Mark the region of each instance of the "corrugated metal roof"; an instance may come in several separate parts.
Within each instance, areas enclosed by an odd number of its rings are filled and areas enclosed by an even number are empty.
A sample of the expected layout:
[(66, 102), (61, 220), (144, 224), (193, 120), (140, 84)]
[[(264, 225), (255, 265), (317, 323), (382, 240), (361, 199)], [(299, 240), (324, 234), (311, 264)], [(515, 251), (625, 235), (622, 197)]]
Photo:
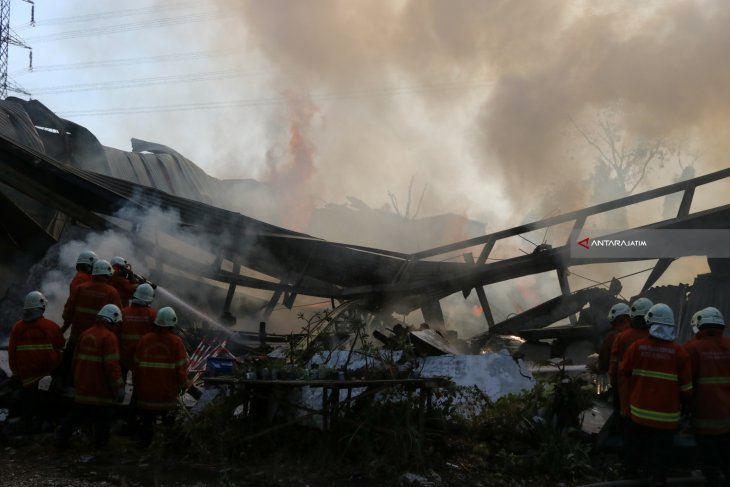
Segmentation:
[[(226, 207), (227, 201), (218, 195), (227, 194), (225, 187), (228, 183), (208, 175), (194, 163), (176, 151), (163, 145), (132, 138), (132, 152), (104, 146), (86, 129), (71, 122), (60, 118), (36, 100), (26, 101), (12, 97), (0, 102), (0, 134), (31, 148), (81, 169), (162, 190), (168, 193), (220, 207)], [(35, 125), (50, 129), (45, 130)]]
[[(352, 245), (337, 244), (292, 231), (225, 209), (226, 204), (217, 199), (227, 193), (225, 183), (208, 175), (193, 163), (175, 151), (159, 144), (133, 140), (133, 153), (102, 146), (90, 132), (82, 127), (57, 117), (37, 101), (0, 100), (0, 148), (9, 160), (2, 161), (66, 199), (91, 211), (112, 216), (124, 203), (145, 208), (156, 205), (177, 210), (183, 223), (192, 231), (204, 232), (217, 238), (219, 255), (233, 258), (251, 268), (290, 283), (299, 285), (308, 279), (342, 287), (342, 297), (378, 296), (409, 300), (414, 308), (458, 291), (503, 280), (555, 269), (570, 263), (567, 246), (484, 265), (419, 260), (496, 239), (559, 223), (666, 193), (728, 176), (728, 169), (685, 182), (530, 224), (411, 255)], [(726, 228), (730, 213), (730, 204), (673, 220), (652, 224), (656, 228)], [(58, 130), (54, 133), (37, 129), (32, 123)]]
[(23, 104), (17, 102), (12, 98), (4, 100), (0, 100), (0, 134), (17, 141), (27, 146), (39, 151), (44, 151), (44, 146), (30, 117), (24, 108)]

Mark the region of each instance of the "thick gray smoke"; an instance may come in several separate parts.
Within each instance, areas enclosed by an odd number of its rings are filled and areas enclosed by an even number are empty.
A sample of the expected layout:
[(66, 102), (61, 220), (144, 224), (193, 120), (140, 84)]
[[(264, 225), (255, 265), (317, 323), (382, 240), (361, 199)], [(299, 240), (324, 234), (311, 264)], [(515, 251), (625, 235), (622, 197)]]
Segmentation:
[[(622, 100), (627, 128), (633, 136), (698, 139), (704, 150), (703, 171), (715, 168), (726, 143), (718, 136), (728, 124), (730, 109), (724, 90), (730, 69), (724, 59), (730, 6), (720, 1), (614, 2), (607, 4), (564, 2), (401, 1), (303, 2), (279, 0), (267, 2), (217, 2), (240, 28), (217, 37), (214, 45), (237, 43), (243, 50), (258, 50), (277, 72), (272, 87), (313, 96), (323, 122), (310, 132), (317, 173), (308, 183), (324, 198), (341, 198), (343, 189), (374, 203), (390, 186), (418, 174), (434, 183), (428, 211), (466, 209), (472, 217), (493, 217), (489, 209), (510, 202), (510, 212), (500, 226), (525, 216), (548, 184), (560, 186), (558, 206), (563, 212), (589, 203), (584, 181), (591, 175), (595, 158), (576, 134), (572, 121), (586, 121), (598, 110)], [(647, 186), (666, 184), (675, 175), (659, 173)], [(413, 87), (406, 95), (376, 93), (390, 88)], [(338, 99), (317, 101), (316, 93), (344, 94)], [(343, 96), (354, 91), (365, 92), (360, 99)]]
[[(118, 212), (114, 220), (118, 226), (117, 230), (85, 233), (81, 238), (64, 239), (50, 250), (45, 258), (30, 271), (30, 275), (39, 277), (38, 282), (28, 283), (30, 287), (40, 289), (49, 300), (46, 316), (60, 323), (64, 304), (69, 294), (68, 285), (75, 272), (76, 257), (84, 250), (93, 250), (100, 258), (108, 260), (115, 256), (122, 256), (131, 264), (135, 273), (151, 279), (164, 288), (166, 293), (159, 291), (153, 306), (158, 307), (172, 305), (181, 316), (186, 316), (187, 326), (201, 321), (203, 315), (207, 317), (209, 324), (216, 322), (220, 313), (222, 301), (220, 295), (223, 291), (199, 279), (197, 271), (185, 272), (185, 268), (192, 263), (201, 267), (212, 266), (214, 259), (214, 242), (182, 229), (177, 213), (154, 208), (143, 210), (127, 206)], [(200, 309), (201, 314), (193, 315), (178, 302), (171, 301), (169, 293)], [(186, 259), (184, 263), (178, 260), (178, 266), (168, 265), (177, 259), (168, 257), (158, 261), (155, 257), (167, 254)]]
[[(387, 203), (387, 192), (405, 188), (412, 177), (430, 185), (421, 214), (453, 212), (486, 222), (491, 231), (553, 212), (565, 212), (591, 203), (596, 154), (576, 132), (575, 125), (587, 126), (598, 111), (620, 102), (623, 108), (622, 127), (631, 136), (686, 142), (703, 152), (695, 167), (699, 175), (726, 165), (730, 101), (725, 92), (730, 73), (727, 48), (730, 43), (730, 4), (720, 0), (699, 0), (588, 2), (532, 2), (461, 0), (372, 0), (299, 2), (295, 0), (245, 1), (219, 0), (212, 2), (226, 17), (211, 25), (200, 25), (195, 37), (213, 49), (240, 50), (237, 67), (246, 69), (257, 63), (267, 66), (267, 75), (257, 84), (244, 83), (227, 97), (264, 102), (228, 112), (220, 117), (213, 111), (200, 114), (209, 132), (190, 137), (174, 124), (156, 123), (144, 128), (139, 121), (118, 127), (162, 133), (148, 137), (171, 145), (206, 168), (208, 158), (216, 176), (255, 177), (268, 181), (276, 190), (288, 227), (303, 229), (316, 202), (343, 202), (346, 196), (356, 196), (375, 208)], [(658, 164), (639, 190), (670, 183), (680, 169)], [(201, 139), (213, 141), (205, 157), (198, 157)], [(725, 187), (715, 189), (715, 194), (727, 193)], [(149, 104), (159, 103), (150, 93)]]

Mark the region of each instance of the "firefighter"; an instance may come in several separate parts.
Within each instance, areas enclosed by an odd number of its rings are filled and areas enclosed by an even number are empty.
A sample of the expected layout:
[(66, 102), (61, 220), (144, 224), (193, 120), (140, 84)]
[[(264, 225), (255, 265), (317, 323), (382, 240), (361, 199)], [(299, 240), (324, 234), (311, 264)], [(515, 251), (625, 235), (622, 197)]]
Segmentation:
[(605, 336), (600, 347), (599, 354), (598, 371), (604, 373), (608, 373), (610, 363), (611, 349), (616, 336), (623, 331), (629, 328), (631, 322), (630, 315), (630, 308), (628, 304), (620, 302), (614, 305), (609, 311), (607, 318), (611, 328)]
[(173, 419), (172, 413), (177, 409), (177, 398), (187, 385), (188, 362), (185, 348), (181, 338), (173, 332), (177, 324), (176, 312), (170, 307), (164, 307), (157, 313), (154, 330), (146, 335), (140, 340), (135, 353), (135, 367), (134, 376), (137, 404), (142, 422), (141, 440), (143, 446), (148, 446), (152, 440), (154, 424), (158, 416), (162, 416), (163, 424), (170, 424)]
[(63, 362), (61, 366), (62, 372), (66, 375), (65, 380), (68, 385), (72, 384), (71, 361), (77, 340), (81, 333), (92, 326), (96, 320), (97, 313), (107, 304), (113, 304), (121, 309), (121, 302), (118, 292), (109, 284), (113, 271), (108, 261), (99, 259), (93, 265), (91, 282), (79, 285), (70, 295), (64, 307), (62, 316), (64, 324), (61, 331), (65, 332), (70, 326), (71, 330), (66, 346)]
[(103, 306), (96, 316), (94, 324), (79, 335), (73, 361), (75, 392), (75, 403), (71, 411), (59, 429), (57, 437), (57, 447), (66, 448), (70, 437), (74, 430), (86, 420), (93, 420), (95, 431), (94, 441), (96, 447), (102, 449), (108, 445), (114, 403), (123, 401), (124, 389), (119, 361), (119, 350), (116, 334), (111, 330), (122, 322), (121, 310), (115, 305), (108, 304)]
[(666, 485), (666, 476), (673, 443), (674, 432), (678, 429), (683, 403), (688, 403), (692, 393), (692, 375), (690, 358), (681, 346), (674, 342), (676, 336), (674, 316), (670, 307), (661, 302), (652, 306), (646, 314), (646, 321), (649, 326), (649, 336), (638, 340), (629, 347), (620, 363), (620, 374), (629, 381), (629, 399), (630, 419), (628, 435), (628, 443), (625, 447), (631, 454), (627, 471), (635, 468), (640, 457), (647, 458), (652, 475), (651, 485)]
[(692, 366), (693, 395), (691, 404), (692, 424), (697, 444), (701, 452), (702, 467), (708, 486), (721, 486), (720, 473), (724, 473), (726, 485), (730, 485), (730, 338), (723, 336), (725, 325), (724, 319), (718, 308), (708, 307), (696, 313), (692, 318), (692, 326), (696, 336), (683, 345), (691, 360)]
[(646, 314), (653, 304), (648, 298), (639, 298), (631, 305), (630, 314), (631, 323), (629, 328), (617, 334), (612, 344), (611, 351), (609, 369), (609, 376), (613, 389), (618, 391), (619, 407), (619, 412), (624, 419), (629, 417), (628, 397), (629, 391), (629, 382), (621, 377), (619, 373), (619, 364), (625, 352), (633, 342), (639, 339), (647, 337), (649, 333), (645, 318)]
[(43, 316), (48, 301), (40, 291), (31, 291), (25, 298), (21, 320), (15, 323), (10, 334), (8, 348), (9, 365), (13, 375), (21, 382), (22, 386), (20, 401), (23, 422), (27, 432), (32, 433), (38, 431), (42, 417), (40, 413), (40, 394), (38, 388), (38, 383), (40, 379), (51, 374), (61, 362), (62, 350), (65, 341), (60, 329), (59, 325)]
[[(120, 361), (122, 369), (122, 376), (125, 381), (128, 373), (134, 369), (134, 357), (137, 346), (142, 337), (153, 330), (157, 311), (150, 306), (154, 298), (154, 290), (150, 284), (144, 283), (138, 286), (134, 293), (131, 304), (122, 310), (123, 320), (118, 330), (118, 334), (120, 349)], [(134, 433), (136, 420), (136, 397), (133, 393), (126, 416), (126, 429), (129, 434)]]
[(80, 253), (76, 262), (76, 269), (77, 271), (69, 285), (69, 294), (71, 294), (78, 285), (92, 280), (92, 270), (94, 262), (97, 260), (97, 256), (93, 251), (87, 250)]
[(128, 307), (137, 287), (138, 283), (134, 276), (130, 265), (124, 257), (116, 256), (109, 260), (114, 272), (111, 280), (111, 284), (119, 293), (123, 307)]
[(120, 348), (120, 361), (123, 371), (128, 371), (133, 369), (134, 365), (134, 356), (136, 348), (141, 338), (147, 333), (153, 331), (157, 310), (150, 307), (155, 295), (154, 290), (149, 284), (143, 283), (136, 288), (130, 305), (122, 309), (123, 320), (121, 326), (118, 331), (118, 335)]

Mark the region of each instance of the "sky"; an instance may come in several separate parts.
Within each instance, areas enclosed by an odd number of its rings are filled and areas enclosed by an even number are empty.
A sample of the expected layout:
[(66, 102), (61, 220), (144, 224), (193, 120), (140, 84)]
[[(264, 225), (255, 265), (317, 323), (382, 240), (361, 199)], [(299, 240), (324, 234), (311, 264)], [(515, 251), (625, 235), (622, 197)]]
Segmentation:
[[(10, 77), (57, 114), (89, 128), (103, 144), (129, 150), (132, 137), (169, 145), (218, 178), (253, 178), (270, 183), (297, 205), (341, 204), (352, 195), (374, 208), (388, 207), (391, 192), (403, 206), (411, 180), (416, 195), (424, 194), (421, 216), (452, 212), (483, 222), (490, 231), (572, 210), (614, 196), (610, 182), (615, 172), (596, 179), (597, 152), (580, 132), (592, 134), (600, 114), (618, 108), (619, 141), (657, 140), (681, 150), (653, 163), (637, 191), (671, 183), (689, 163), (698, 175), (726, 167), (730, 106), (727, 88), (730, 77), (730, 4), (721, 0), (544, 1), (336, 0), (220, 0), (35, 1), (35, 27), (28, 26), (30, 4), (12, 1), (11, 26), (33, 49), (33, 71), (28, 71), (27, 51), (13, 46), (10, 52)], [(719, 203), (729, 193), (724, 185), (699, 194), (693, 211)], [(631, 224), (659, 211), (661, 205), (628, 214)], [(703, 270), (702, 265), (689, 262), (687, 276)], [(598, 278), (617, 274), (609, 270), (593, 274)], [(669, 273), (668, 279), (690, 278)]]

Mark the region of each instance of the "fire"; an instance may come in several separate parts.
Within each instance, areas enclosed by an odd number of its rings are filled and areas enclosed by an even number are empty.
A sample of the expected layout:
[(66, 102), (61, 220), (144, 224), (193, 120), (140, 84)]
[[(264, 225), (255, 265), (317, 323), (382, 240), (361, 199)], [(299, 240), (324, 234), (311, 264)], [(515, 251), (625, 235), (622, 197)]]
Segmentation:
[(289, 134), (288, 149), (284, 160), (269, 160), (268, 172), (265, 179), (274, 187), (279, 203), (280, 218), (283, 226), (295, 230), (303, 230), (307, 225), (314, 209), (312, 189), (309, 183), (316, 172), (315, 163), (315, 151), (313, 143), (308, 139), (308, 134), (313, 118), (319, 110), (310, 99), (300, 97), (288, 92), (285, 96), (287, 100), (289, 123)]
[(483, 315), (483, 307), (479, 305), (475, 305), (471, 307), (471, 312), (473, 316), (478, 317)]

